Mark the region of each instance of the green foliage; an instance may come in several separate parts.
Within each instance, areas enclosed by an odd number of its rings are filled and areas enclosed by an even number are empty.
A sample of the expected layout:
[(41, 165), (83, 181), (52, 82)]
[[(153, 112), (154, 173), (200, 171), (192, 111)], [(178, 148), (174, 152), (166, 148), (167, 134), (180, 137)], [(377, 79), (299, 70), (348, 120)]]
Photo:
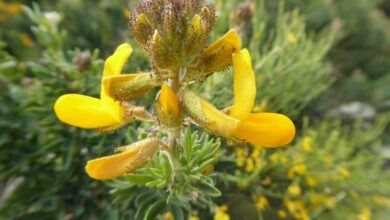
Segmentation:
[(208, 204), (208, 207), (212, 207), (213, 202), (210, 198), (220, 196), (221, 192), (214, 186), (214, 180), (210, 174), (213, 166), (219, 156), (218, 152), (220, 145), (219, 141), (210, 138), (205, 134), (199, 135), (198, 131), (192, 132), (189, 128), (175, 152), (170, 152), (167, 150), (160, 151), (146, 166), (140, 169), (135, 174), (130, 174), (115, 180), (107, 183), (114, 189), (113, 196), (116, 203), (123, 204), (134, 205), (134, 219), (153, 219), (164, 211), (172, 213), (176, 219), (184, 219), (184, 213), (190, 213), (192, 205)]
[[(325, 116), (332, 106), (356, 100), (372, 104), (378, 112), (388, 112), (389, 108), (389, 6), (386, 1), (354, 0), (335, 1), (323, 0), (295, 0), (291, 1), (255, 0), (251, 20), (238, 28), (244, 44), (250, 51), (257, 80), (258, 95), (256, 111), (281, 112), (297, 120), (297, 137), (293, 143), (281, 149), (268, 150), (258, 149), (242, 144), (233, 144), (189, 129), (180, 139), (180, 146), (173, 153), (164, 148), (143, 168), (132, 174), (104, 183), (92, 180), (85, 174), (84, 167), (87, 161), (110, 153), (116, 147), (147, 137), (153, 129), (148, 123), (137, 122), (112, 134), (107, 134), (73, 128), (59, 122), (52, 110), (56, 98), (65, 93), (77, 93), (98, 97), (103, 60), (120, 42), (130, 41), (125, 9), (133, 9), (137, 1), (71, 1), (38, 1), (34, 6), (27, 1), (12, 1), (26, 4), (22, 11), (14, 14), (3, 13), (7, 8), (0, 9), (0, 219), (169, 219), (163, 213), (171, 213), (175, 219), (186, 219), (190, 215), (198, 216), (202, 219), (212, 219), (219, 205), (227, 205), (231, 219), (281, 219), (280, 211), (284, 211), (288, 219), (299, 219), (306, 215), (311, 219), (358, 219), (368, 215), (375, 219), (386, 219), (390, 209), (388, 130), (389, 114), (378, 115), (375, 123), (359, 120), (354, 124), (328, 120)], [(233, 101), (233, 72), (211, 76), (202, 88), (202, 94), (220, 108), (228, 107)], [(236, 24), (230, 22), (245, 1), (222, 1), (217, 10), (219, 18), (209, 40), (215, 40)], [(136, 48), (126, 69), (131, 72), (147, 69), (149, 65), (141, 52)], [(152, 93), (136, 103), (150, 107), (156, 93)], [(52, 11), (63, 19), (58, 22), (50, 22), (46, 13)], [(299, 186), (300, 193), (289, 190), (289, 186)], [(159, 136), (166, 138), (162, 131)], [(309, 118), (301, 123), (303, 117)]]

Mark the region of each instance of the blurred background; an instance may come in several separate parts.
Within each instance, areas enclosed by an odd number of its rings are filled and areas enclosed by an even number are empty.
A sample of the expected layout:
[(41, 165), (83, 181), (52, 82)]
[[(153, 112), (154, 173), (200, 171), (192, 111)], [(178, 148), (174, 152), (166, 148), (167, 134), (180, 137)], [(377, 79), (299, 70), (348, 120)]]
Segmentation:
[[(261, 1), (215, 0), (218, 18), (210, 43), (232, 28), (236, 28), (242, 37), (244, 46), (249, 48), (253, 58), (253, 66), (257, 75), (258, 95), (255, 111), (279, 112), (293, 118), (298, 130), (296, 141), (288, 147), (271, 151), (264, 158), (265, 164), (258, 178), (247, 187), (222, 184), (223, 200), (239, 205), (228, 210), (232, 219), (256, 219), (246, 207), (252, 207), (263, 214), (264, 219), (390, 219), (390, 148), (389, 121), (390, 99), (390, 0), (267, 0)], [(57, 120), (52, 109), (56, 98), (65, 93), (79, 93), (98, 97), (103, 60), (122, 42), (129, 42), (135, 50), (126, 67), (127, 73), (150, 69), (148, 61), (137, 49), (128, 29), (128, 17), (139, 1), (109, 0), (10, 1), (0, 0), (0, 219), (127, 219), (138, 206), (124, 201), (116, 201), (107, 184), (91, 180), (84, 172), (85, 161), (113, 152), (111, 148), (135, 139), (144, 125), (135, 123), (112, 134), (106, 134), (70, 127)], [(202, 88), (202, 94), (220, 108), (232, 103), (232, 70), (224, 74), (218, 74), (208, 79)], [(260, 187), (266, 193), (255, 202), (249, 194)], [(150, 94), (138, 103), (150, 107), (154, 96)], [(234, 168), (250, 174), (249, 168), (239, 164)], [(221, 164), (215, 168), (222, 172), (226, 168)]]

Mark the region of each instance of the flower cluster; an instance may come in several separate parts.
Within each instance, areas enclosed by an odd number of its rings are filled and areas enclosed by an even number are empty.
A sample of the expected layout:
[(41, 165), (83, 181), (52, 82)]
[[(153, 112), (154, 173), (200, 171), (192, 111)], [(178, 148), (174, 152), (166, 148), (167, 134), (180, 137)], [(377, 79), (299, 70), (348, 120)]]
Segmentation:
[[(256, 96), (255, 74), (252, 69), (251, 58), (248, 49), (241, 49), (241, 41), (236, 31), (232, 30), (208, 47), (204, 47), (215, 18), (214, 10), (210, 5), (202, 6), (200, 1), (153, 0), (143, 2), (132, 16), (130, 21), (131, 31), (139, 44), (151, 60), (153, 71), (130, 74), (121, 74), (124, 65), (132, 52), (132, 47), (128, 44), (121, 44), (113, 54), (106, 60), (102, 78), (100, 99), (77, 94), (67, 94), (60, 97), (56, 102), (54, 108), (57, 117), (65, 123), (82, 128), (106, 131), (111, 131), (121, 127), (135, 120), (146, 120), (158, 123), (169, 132), (169, 144), (163, 140), (152, 137), (128, 146), (117, 148), (118, 154), (89, 161), (86, 168), (88, 174), (94, 179), (111, 179), (134, 171), (145, 164), (160, 149), (165, 149), (175, 148), (178, 141), (180, 131), (183, 126), (185, 117), (190, 116), (188, 120), (200, 126), (215, 135), (225, 137), (233, 141), (249, 143), (253, 145), (265, 147), (276, 147), (288, 144), (295, 135), (295, 126), (288, 117), (275, 113), (252, 113)], [(230, 67), (234, 67), (234, 104), (221, 111), (191, 89), (193, 82), (202, 82), (205, 77)], [(131, 103), (140, 98), (156, 87), (161, 87), (160, 91), (157, 95), (154, 107), (155, 115), (149, 114), (144, 107), (135, 106)]]

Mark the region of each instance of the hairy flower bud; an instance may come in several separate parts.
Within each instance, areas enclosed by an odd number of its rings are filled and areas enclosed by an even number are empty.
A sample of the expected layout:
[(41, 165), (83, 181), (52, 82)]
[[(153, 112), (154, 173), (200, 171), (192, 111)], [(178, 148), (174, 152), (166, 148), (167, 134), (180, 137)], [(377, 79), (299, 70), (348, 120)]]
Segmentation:
[(156, 87), (161, 83), (150, 73), (141, 73), (137, 74), (129, 74), (111, 77), (107, 77), (103, 79), (104, 88), (106, 93), (111, 97), (112, 97), (116, 100), (123, 101), (133, 101), (141, 97), (146, 93), (155, 87)]
[(214, 25), (216, 17), (214, 8), (210, 5), (205, 4), (203, 0), (145, 0), (138, 6), (136, 11), (132, 15), (130, 21), (130, 30), (132, 34), (148, 55), (156, 72), (161, 72), (174, 71), (182, 67), (193, 65), (205, 47), (210, 32)]
[(153, 29), (146, 15), (142, 13), (140, 14), (136, 14), (130, 17), (130, 23), (131, 31), (134, 37), (140, 46), (145, 50), (148, 40), (152, 36), (153, 32)]

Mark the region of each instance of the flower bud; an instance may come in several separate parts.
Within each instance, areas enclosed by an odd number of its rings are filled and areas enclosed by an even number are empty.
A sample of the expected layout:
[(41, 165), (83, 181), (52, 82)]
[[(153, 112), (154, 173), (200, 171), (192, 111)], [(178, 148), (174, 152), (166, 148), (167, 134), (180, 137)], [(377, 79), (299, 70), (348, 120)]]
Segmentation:
[(136, 14), (131, 16), (130, 21), (130, 29), (132, 34), (136, 40), (141, 46), (143, 49), (147, 48), (147, 43), (153, 34), (153, 29), (149, 21), (149, 20), (145, 14), (141, 13), (142, 14)]
[(178, 98), (175, 93), (168, 84), (164, 83), (162, 86), (158, 100), (156, 103), (155, 108), (157, 114), (159, 119), (160, 123), (167, 127), (177, 127), (181, 125), (183, 118), (183, 111)]
[(156, 72), (162, 72), (175, 71), (181, 67), (185, 67), (193, 65), (205, 47), (209, 34), (213, 27), (215, 22), (215, 11), (211, 5), (206, 5), (204, 1), (194, 0), (144, 0), (137, 8), (136, 12), (134, 12), (130, 21), (130, 28), (131, 32), (138, 42), (143, 45), (146, 53), (149, 57)]
[(105, 92), (111, 97), (119, 101), (133, 101), (145, 95), (149, 91), (160, 84), (158, 80), (150, 73), (140, 73), (138, 74), (128, 74), (115, 76), (107, 77), (103, 79), (103, 84)]

